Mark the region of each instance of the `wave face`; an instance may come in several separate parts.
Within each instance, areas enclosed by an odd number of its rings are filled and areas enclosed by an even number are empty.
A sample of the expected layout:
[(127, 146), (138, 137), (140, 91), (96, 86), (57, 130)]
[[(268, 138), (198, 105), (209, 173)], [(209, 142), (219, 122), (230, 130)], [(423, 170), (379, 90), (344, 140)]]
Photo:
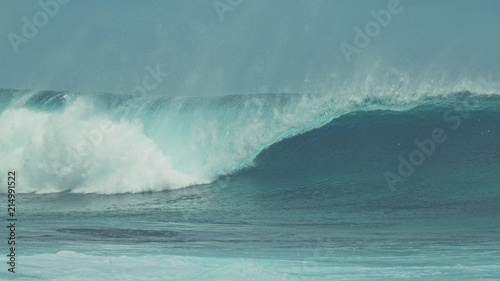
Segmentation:
[(278, 200), (283, 208), (304, 205), (304, 200), (309, 200), (316, 210), (344, 210), (352, 208), (365, 211), (385, 209), (398, 210), (417, 208), (434, 214), (449, 213), (485, 214), (494, 215), (500, 211), (498, 207), (500, 173), (500, 98), (457, 94), (450, 98), (433, 99), (413, 108), (402, 111), (380, 110), (352, 112), (339, 117), (321, 127), (275, 144), (264, 151), (255, 159), (256, 166), (241, 173), (269, 189), (269, 195)]
[[(3, 170), (14, 169), (22, 172), (23, 183), (19, 188), (21, 192), (49, 193), (62, 191), (109, 194), (167, 190), (212, 182), (220, 176), (232, 174), (251, 176), (257, 180), (281, 180), (284, 184), (310, 181), (326, 184), (366, 183), (366, 188), (380, 187), (394, 190), (415, 189), (425, 179), (443, 180), (450, 177), (460, 181), (496, 177), (500, 160), (500, 125), (499, 121), (500, 99), (494, 95), (477, 95), (467, 92), (442, 95), (366, 95), (362, 97), (339, 98), (328, 95), (278, 94), (192, 98), (172, 97), (157, 97), (141, 98), (119, 95), (64, 92), (2, 90), (0, 98), (0, 126), (5, 129), (0, 137), (1, 153), (9, 160), (0, 162)], [(431, 153), (415, 144), (431, 138), (435, 128), (443, 130), (442, 143), (435, 143)], [(402, 160), (414, 163), (411, 174), (397, 172)], [(454, 195), (467, 195), (465, 191)]]

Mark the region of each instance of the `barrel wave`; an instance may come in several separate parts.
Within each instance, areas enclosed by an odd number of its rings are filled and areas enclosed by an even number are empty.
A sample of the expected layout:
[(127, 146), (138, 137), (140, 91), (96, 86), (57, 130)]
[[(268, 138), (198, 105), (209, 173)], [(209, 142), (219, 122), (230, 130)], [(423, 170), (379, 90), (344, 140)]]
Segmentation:
[[(10, 161), (1, 162), (5, 169), (16, 167), (23, 171), (25, 182), (19, 191), (39, 193), (65, 192), (110, 194), (168, 190), (209, 183), (222, 176), (230, 175), (271, 182), (276, 181), (282, 186), (318, 183), (318, 186), (353, 186), (349, 194), (359, 189), (368, 192), (411, 190), (428, 194), (451, 193), (450, 189), (437, 188), (426, 184), (430, 181), (451, 185), (467, 179), (469, 175), (499, 181), (495, 172), (500, 164), (499, 119), (500, 100), (497, 95), (482, 95), (466, 92), (431, 95), (401, 95), (395, 99), (391, 94), (339, 97), (339, 95), (291, 94), (242, 95), (215, 97), (136, 97), (122, 95), (43, 91), (5, 90), (1, 92), (0, 116), (2, 152)], [(441, 130), (443, 141), (439, 143), (431, 140), (434, 129)], [(452, 191), (453, 196), (468, 196), (469, 190)], [(485, 191), (494, 187), (486, 185), (476, 188)]]

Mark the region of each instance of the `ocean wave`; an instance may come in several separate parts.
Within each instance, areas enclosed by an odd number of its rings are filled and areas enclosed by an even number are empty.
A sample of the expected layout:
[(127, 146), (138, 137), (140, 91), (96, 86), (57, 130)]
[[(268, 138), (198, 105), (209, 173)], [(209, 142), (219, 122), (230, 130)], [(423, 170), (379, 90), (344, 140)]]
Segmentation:
[[(208, 183), (223, 175), (233, 174), (243, 169), (267, 167), (272, 171), (292, 169), (286, 159), (305, 144), (330, 139), (327, 135), (303, 134), (319, 128), (326, 131), (336, 120), (344, 130), (336, 131), (337, 139), (333, 140), (333, 147), (340, 147), (350, 133), (345, 131), (350, 125), (352, 130), (378, 129), (373, 134), (397, 134), (390, 131), (389, 125), (399, 122), (403, 124), (414, 124), (424, 112), (436, 112), (445, 107), (494, 112), (498, 109), (499, 100), (497, 95), (479, 95), (468, 92), (450, 93), (443, 95), (428, 94), (410, 95), (373, 94), (348, 96), (317, 94), (278, 94), (192, 98), (180, 97), (162, 97), (136, 98), (129, 96), (105, 94), (90, 94), (66, 92), (2, 90), (0, 124), (5, 129), (0, 138), (2, 153), (7, 160), (0, 163), (2, 170), (12, 169), (19, 171), (24, 183), (19, 186), (19, 192), (49, 193), (66, 191), (80, 193), (96, 193), (109, 194), (167, 190)], [(262, 152), (270, 147), (279, 147), (283, 140), (306, 138), (299, 143), (292, 143), (278, 154), (273, 154), (272, 161), (263, 161)], [(390, 112), (413, 112), (400, 116), (391, 116)], [(317, 170), (332, 166), (331, 162), (324, 162)], [(268, 167), (271, 162), (280, 163), (276, 166)], [(361, 117), (360, 124), (351, 121)], [(372, 112), (366, 116), (358, 112)], [(367, 147), (377, 149), (371, 144), (367, 143)], [(385, 144), (392, 142), (386, 138)]]

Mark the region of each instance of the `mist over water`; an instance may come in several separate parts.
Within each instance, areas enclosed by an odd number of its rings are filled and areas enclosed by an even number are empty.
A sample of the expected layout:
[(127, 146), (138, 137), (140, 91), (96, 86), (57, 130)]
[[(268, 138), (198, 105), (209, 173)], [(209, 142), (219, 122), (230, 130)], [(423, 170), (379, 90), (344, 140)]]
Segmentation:
[[(350, 95), (359, 91), (400, 92), (409, 95), (416, 91), (447, 91), (451, 88), (471, 91), (486, 87), (477, 80), (492, 74), (494, 81), (498, 80), (499, 64), (496, 50), (500, 40), (497, 32), (499, 4), (494, 0), (470, 1), (446, 1), (432, 2), (403, 0), (351, 1), (262, 1), (243, 1), (231, 11), (225, 12), (222, 22), (210, 1), (161, 1), (152, 1), (146, 5), (130, 1), (94, 1), (88, 2), (72, 1), (59, 7), (59, 11), (28, 43), (19, 45), (19, 54), (14, 52), (9, 40), (2, 40), (0, 84), (3, 88), (100, 92), (130, 94), (136, 86), (141, 85), (149, 67), (158, 67), (170, 76), (147, 94), (202, 96), (266, 93), (334, 93), (338, 95)], [(8, 21), (1, 28), (2, 34), (13, 32), (20, 35), (24, 23), (18, 19), (24, 16), (29, 19), (41, 8), (35, 3), (28, 5), (9, 3), (0, 15)], [(340, 46), (343, 42), (359, 49), (347, 59)], [(384, 13), (389, 7), (396, 11), (387, 18)], [(364, 34), (356, 42), (357, 28)]]

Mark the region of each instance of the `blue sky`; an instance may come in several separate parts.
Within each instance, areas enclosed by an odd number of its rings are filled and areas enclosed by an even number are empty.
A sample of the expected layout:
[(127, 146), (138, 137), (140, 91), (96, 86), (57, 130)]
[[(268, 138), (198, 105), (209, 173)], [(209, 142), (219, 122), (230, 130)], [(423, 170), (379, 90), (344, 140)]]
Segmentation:
[[(170, 95), (213, 95), (279, 92), (298, 92), (321, 91), (337, 88), (348, 81), (353, 84), (370, 79), (400, 81), (403, 76), (418, 84), (437, 77), (450, 83), (465, 78), (473, 80), (479, 76), (491, 74), (500, 79), (499, 55), (500, 39), (500, 2), (492, 0), (474, 1), (454, 0), (432, 1), (400, 0), (402, 11), (391, 16), (390, 23), (371, 38), (370, 42), (347, 60), (339, 45), (343, 42), (355, 47), (354, 39), (356, 26), (362, 30), (374, 19), (371, 13), (386, 10), (391, 0), (360, 1), (296, 0), (243, 0), (225, 13), (222, 21), (214, 7), (214, 1), (156, 0), (147, 1), (117, 0), (73, 0), (66, 4), (59, 4), (59, 11), (26, 42), (19, 44), (17, 54), (7, 34), (22, 35), (23, 17), (33, 22), (33, 16), (43, 10), (37, 1), (21, 0), (17, 1), (1, 0), (0, 53), (0, 87), (57, 90), (71, 90), (127, 93), (142, 83), (147, 67), (156, 68), (170, 75), (150, 93)], [(41, 0), (45, 3), (57, 0)]]

